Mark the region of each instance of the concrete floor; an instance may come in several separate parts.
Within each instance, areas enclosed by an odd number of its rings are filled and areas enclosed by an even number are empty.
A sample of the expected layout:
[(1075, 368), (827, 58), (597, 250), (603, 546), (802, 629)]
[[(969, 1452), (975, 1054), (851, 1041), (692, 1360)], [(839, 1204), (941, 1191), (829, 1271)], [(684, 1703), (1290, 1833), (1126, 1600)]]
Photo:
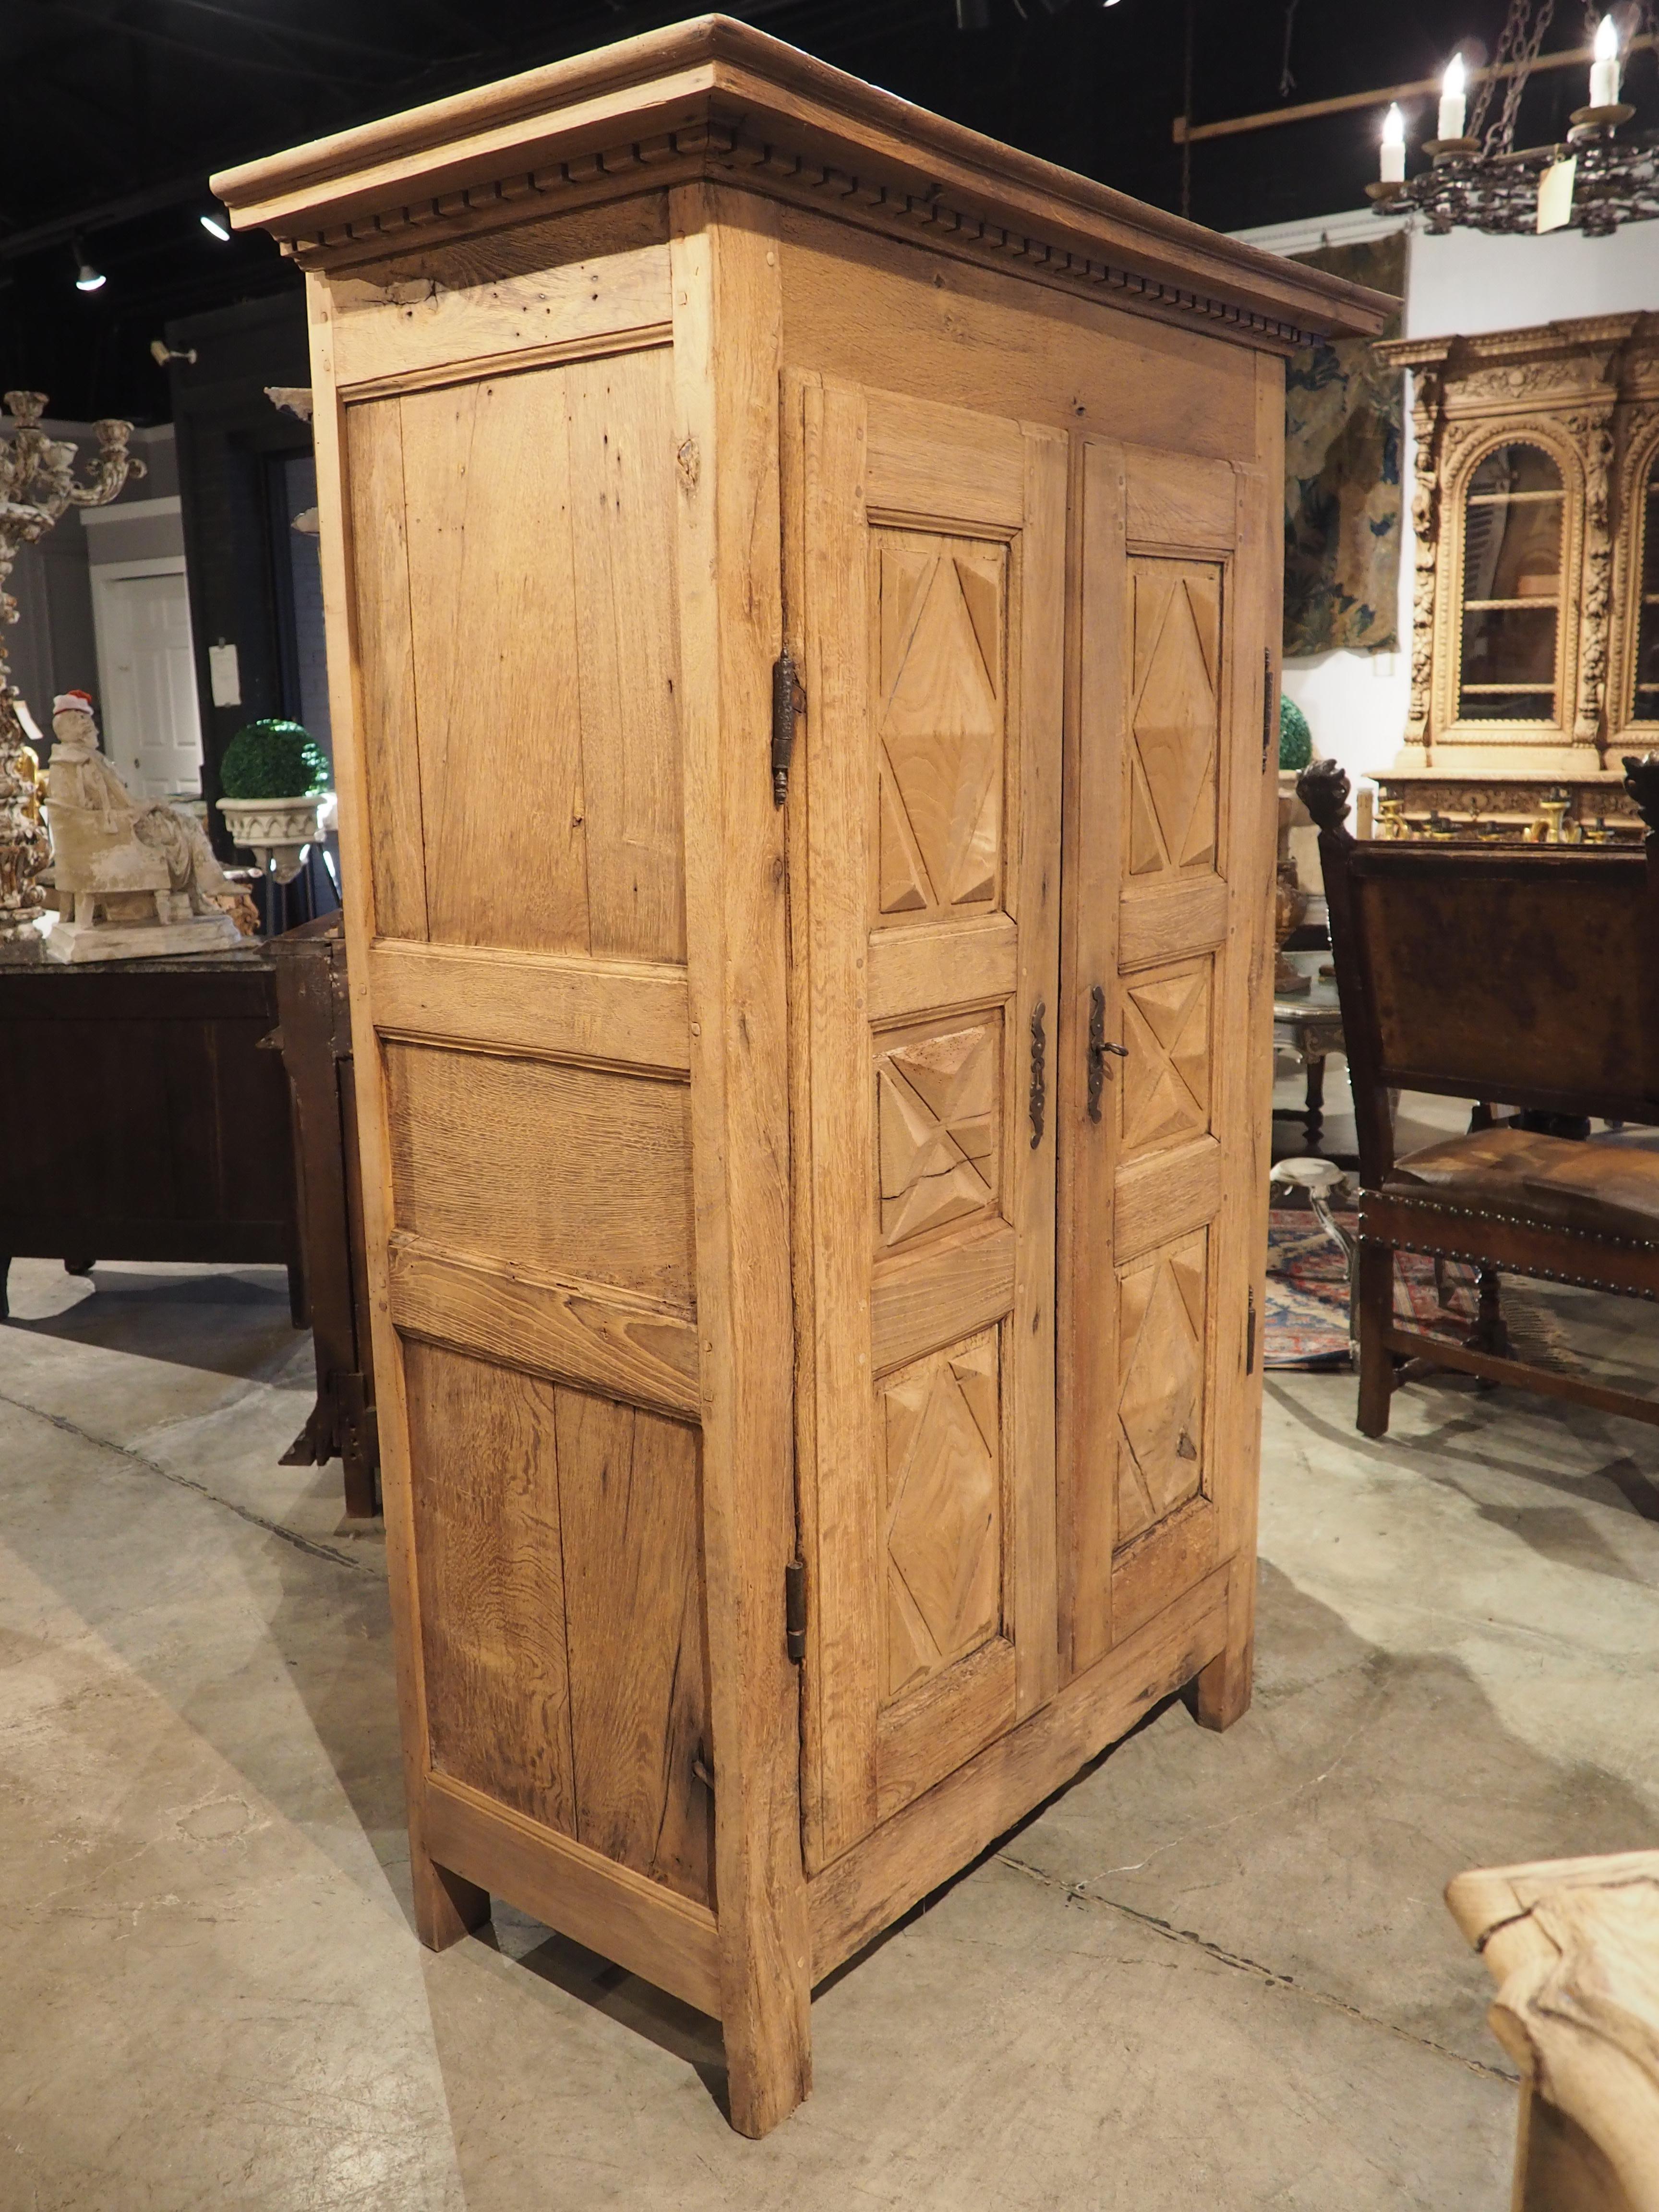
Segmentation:
[[(1440, 1904), (1443, 1882), (1466, 1865), (1650, 1844), (1659, 1803), (1659, 1435), (1639, 1425), (1451, 1382), (1411, 1389), (1386, 1443), (1358, 1439), (1347, 1376), (1268, 1378), (1257, 1700), (1224, 1738), (1171, 1705), (823, 1991), (815, 2005), (816, 2095), (763, 2145), (734, 2138), (717, 2108), (719, 2044), (710, 2023), (514, 1914), (437, 1959), (410, 1934), (381, 1542), (340, 1531), (337, 1474), (275, 1464), (309, 1406), (308, 1343), (289, 1331), (276, 1272), (100, 1267), (94, 1293), (46, 1263), (16, 1262), (0, 1370), (0, 2208), (40, 2212), (194, 2212), (194, 2209), (598, 2212), (844, 2212), (850, 2205), (948, 2212), (1504, 2207), (1515, 2091), (1483, 2018), (1488, 1980)], [(1659, 1371), (1652, 1309), (1562, 1294), (1558, 1314), (1614, 1364)]]

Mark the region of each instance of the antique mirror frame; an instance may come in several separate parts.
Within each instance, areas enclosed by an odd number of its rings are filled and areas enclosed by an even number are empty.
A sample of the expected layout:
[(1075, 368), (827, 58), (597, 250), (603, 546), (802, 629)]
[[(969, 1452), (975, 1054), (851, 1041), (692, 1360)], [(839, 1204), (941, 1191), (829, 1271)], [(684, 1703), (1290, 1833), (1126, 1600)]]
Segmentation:
[[(1646, 488), (1650, 476), (1659, 468), (1659, 390), (1653, 398), (1632, 401), (1624, 428), (1624, 454), (1619, 474), (1618, 527), (1613, 598), (1614, 642), (1608, 698), (1609, 750), (1615, 755), (1626, 731), (1646, 749), (1653, 742), (1650, 734), (1659, 724), (1659, 694), (1647, 714), (1640, 714), (1635, 693), (1641, 623), (1644, 531), (1648, 527)], [(1659, 353), (1650, 353), (1638, 364), (1644, 380), (1659, 386)], [(1659, 514), (1654, 514), (1651, 526), (1659, 531)]]

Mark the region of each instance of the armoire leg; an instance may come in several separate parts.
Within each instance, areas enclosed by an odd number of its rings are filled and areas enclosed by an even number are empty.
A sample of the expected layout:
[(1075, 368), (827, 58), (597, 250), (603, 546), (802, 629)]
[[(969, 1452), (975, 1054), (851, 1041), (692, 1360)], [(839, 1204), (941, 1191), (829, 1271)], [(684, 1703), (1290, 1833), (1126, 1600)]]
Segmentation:
[(1253, 1552), (1235, 1559), (1229, 1583), (1227, 1641), (1222, 1651), (1194, 1679), (1192, 1710), (1200, 1726), (1219, 1732), (1227, 1729), (1249, 1709), (1253, 1692), (1255, 1565)]
[(412, 1845), (411, 1862), (416, 1930), (422, 1942), (431, 1950), (443, 1951), (489, 1919), (489, 1893), (432, 1861), (417, 1844)]

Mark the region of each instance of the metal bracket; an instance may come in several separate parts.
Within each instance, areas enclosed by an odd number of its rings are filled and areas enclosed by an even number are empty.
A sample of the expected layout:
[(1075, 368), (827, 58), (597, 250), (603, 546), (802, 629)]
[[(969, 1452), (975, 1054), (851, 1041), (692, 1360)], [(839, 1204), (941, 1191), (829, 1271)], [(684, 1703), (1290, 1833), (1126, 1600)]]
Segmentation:
[(1264, 648), (1264, 678), (1262, 738), (1262, 766), (1264, 772), (1267, 769), (1275, 732), (1273, 661), (1272, 648)]
[(786, 803), (797, 719), (806, 712), (806, 696), (787, 646), (774, 664), (771, 745), (770, 753), (775, 806), (781, 807)]
[(1257, 1322), (1256, 1304), (1253, 1286), (1248, 1291), (1245, 1375), (1249, 1376), (1254, 1373), (1256, 1351)]

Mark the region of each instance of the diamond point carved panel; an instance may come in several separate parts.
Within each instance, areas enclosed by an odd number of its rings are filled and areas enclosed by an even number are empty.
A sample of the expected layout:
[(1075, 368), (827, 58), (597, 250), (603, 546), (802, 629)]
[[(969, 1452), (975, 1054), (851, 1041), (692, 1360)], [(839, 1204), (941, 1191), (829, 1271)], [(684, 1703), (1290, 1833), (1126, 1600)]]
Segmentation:
[(1000, 1013), (994, 1013), (933, 1033), (914, 1033), (886, 1042), (877, 1061), (880, 1240), (887, 1248), (997, 1204), (1000, 1182)]
[(975, 1649), (997, 1632), (1000, 1623), (1001, 1523), (997, 1333), (994, 1329), (904, 1369), (880, 1387), (884, 1424), (888, 1508), (885, 1535), (888, 1628), (887, 1695), (890, 1698)]
[(1211, 567), (1141, 558), (1133, 562), (1133, 696), (1131, 712), (1129, 874), (1136, 879), (1215, 865), (1217, 837), (1220, 572)]
[(1202, 1231), (1119, 1278), (1120, 1372), (1116, 1545), (1121, 1547), (1167, 1517), (1203, 1488), (1203, 1436), (1207, 1233)]
[(878, 536), (876, 582), (879, 635), (876, 727), (880, 750), (879, 909), (884, 915), (942, 914), (994, 901), (999, 894), (1006, 720), (1004, 653), (1006, 551), (1001, 546), (893, 532)]
[(1211, 1015), (1213, 957), (1206, 955), (1175, 970), (1125, 981), (1122, 993), (1123, 1039), (1128, 1048), (1120, 1085), (1121, 1158), (1207, 1132), (1210, 1126), (1212, 1067)]

